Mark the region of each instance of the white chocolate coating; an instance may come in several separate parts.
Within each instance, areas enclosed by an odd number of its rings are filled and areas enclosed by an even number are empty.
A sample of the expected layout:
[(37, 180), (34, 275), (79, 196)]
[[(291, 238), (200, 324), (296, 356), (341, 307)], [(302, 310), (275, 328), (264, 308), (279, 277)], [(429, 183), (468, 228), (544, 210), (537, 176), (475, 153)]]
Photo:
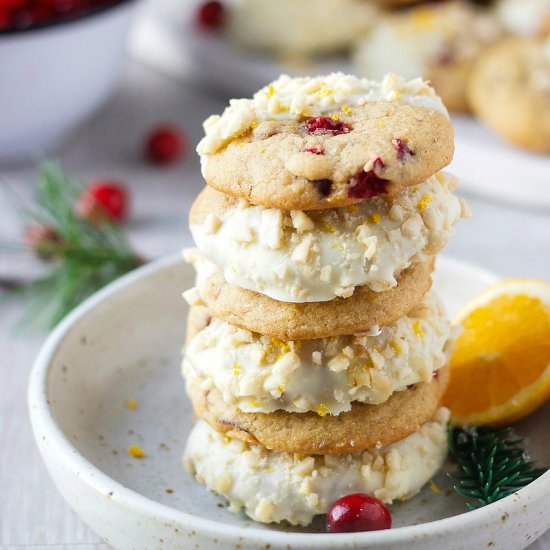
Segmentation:
[(233, 140), (251, 129), (253, 124), (267, 120), (302, 119), (341, 109), (345, 106), (353, 106), (376, 102), (398, 102), (447, 113), (440, 99), (426, 82), (419, 78), (408, 81), (394, 74), (387, 74), (379, 82), (340, 73), (332, 73), (326, 76), (292, 78), (284, 74), (273, 82), (255, 93), (252, 99), (233, 99), (221, 115), (212, 115), (204, 123), (205, 136), (199, 143), (197, 149), (203, 164), (207, 159), (207, 155), (212, 154)]
[(350, 493), (361, 492), (372, 495), (386, 503), (411, 497), (441, 468), (447, 453), (446, 429), (449, 413), (447, 409), (440, 408), (432, 419), (424, 424), (419, 430), (402, 440), (386, 447), (346, 455), (330, 456), (302, 456), (271, 451), (260, 446), (225, 437), (201, 421), (197, 422), (189, 437), (183, 459), (186, 469), (211, 490), (228, 498), (232, 512), (242, 510), (254, 520), (265, 523), (287, 521), (294, 525), (308, 525), (315, 515), (325, 513), (334, 501)]
[(197, 333), (187, 347), (182, 371), (186, 378), (202, 378), (206, 384), (219, 390), (227, 403), (235, 405), (244, 412), (258, 412), (269, 413), (279, 409), (291, 412), (315, 411), (319, 413), (337, 415), (350, 409), (353, 401), (375, 404), (383, 403), (395, 392), (422, 381), (429, 382), (435, 371), (447, 364), (451, 329), (441, 304), (434, 294), (430, 293), (425, 298), (423, 304), (393, 324), (383, 327), (373, 327), (368, 333), (311, 340), (285, 342), (242, 329), (215, 318), (211, 319), (208, 325)]
[(311, 212), (293, 211), (289, 212), (252, 205), (244, 200), (218, 218), (212, 214), (200, 225), (189, 226), (197, 247), (212, 262), (224, 270), (225, 279), (232, 284), (264, 294), (276, 300), (295, 303), (328, 301), (338, 297), (350, 297), (356, 287), (365, 285), (376, 292), (391, 289), (397, 285), (397, 276), (413, 262), (422, 262), (440, 251), (447, 243), (454, 231), (453, 226), (467, 212), (462, 202), (450, 192), (456, 187), (456, 180), (442, 173), (433, 176), (420, 185), (403, 189), (392, 197), (378, 196), (349, 207)]

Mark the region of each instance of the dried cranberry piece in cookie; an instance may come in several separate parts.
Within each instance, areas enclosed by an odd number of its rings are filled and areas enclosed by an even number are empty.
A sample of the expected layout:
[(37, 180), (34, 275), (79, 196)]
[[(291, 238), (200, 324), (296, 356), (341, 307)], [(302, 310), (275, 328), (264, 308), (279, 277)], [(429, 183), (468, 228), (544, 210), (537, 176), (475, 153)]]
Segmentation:
[(332, 190), (332, 181), (329, 179), (321, 179), (319, 180), (312, 180), (311, 184), (312, 183), (316, 190), (321, 196), (326, 197), (330, 195)]
[(371, 171), (363, 171), (350, 179), (350, 187), (348, 188), (347, 195), (350, 198), (370, 198), (380, 194), (388, 194), (388, 188), (389, 180), (379, 177), (375, 170), (378, 169), (384, 168), (385, 164), (379, 156), (373, 162)]
[(323, 155), (325, 154), (325, 150), (322, 147), (318, 146), (312, 146), (314, 147), (307, 148), (302, 151), (312, 153), (318, 155)]
[(414, 156), (414, 152), (410, 150), (406, 142), (398, 138), (392, 139), (392, 144), (396, 151), (396, 155), (399, 160), (401, 160), (410, 156)]
[(348, 134), (351, 130), (351, 126), (344, 122), (327, 117), (312, 117), (305, 121), (304, 126), (309, 133), (313, 135), (322, 135), (326, 134), (331, 135)]
[(375, 172), (376, 169), (381, 169), (385, 168), (385, 164), (381, 158), (377, 156), (373, 162), (372, 168)]

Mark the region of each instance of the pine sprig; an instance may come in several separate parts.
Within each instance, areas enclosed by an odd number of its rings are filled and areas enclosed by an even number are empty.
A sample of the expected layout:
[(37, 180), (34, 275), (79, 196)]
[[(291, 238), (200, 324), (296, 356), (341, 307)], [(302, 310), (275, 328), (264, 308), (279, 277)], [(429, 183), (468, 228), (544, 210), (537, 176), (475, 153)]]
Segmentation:
[(547, 469), (537, 468), (522, 447), (523, 439), (511, 439), (512, 433), (511, 428), (470, 427), (465, 429), (450, 425), (448, 433), (449, 448), (457, 463), (457, 471), (446, 475), (456, 482), (454, 486), (455, 491), (468, 500), (467, 505), (469, 509), (475, 509), (501, 499), (512, 494), (541, 476)]
[(144, 262), (135, 254), (121, 229), (105, 218), (92, 220), (85, 219), (77, 214), (75, 207), (83, 191), (82, 187), (66, 177), (58, 163), (47, 162), (41, 168), (34, 203), (20, 210), (27, 225), (37, 224), (51, 229), (56, 237), (40, 243), (39, 254), (51, 260), (51, 266), (44, 275), (33, 281), (24, 284), (16, 291), (29, 297), (30, 306), (22, 321), (22, 326), (44, 326), (50, 329), (87, 297), (113, 280), (139, 266)]

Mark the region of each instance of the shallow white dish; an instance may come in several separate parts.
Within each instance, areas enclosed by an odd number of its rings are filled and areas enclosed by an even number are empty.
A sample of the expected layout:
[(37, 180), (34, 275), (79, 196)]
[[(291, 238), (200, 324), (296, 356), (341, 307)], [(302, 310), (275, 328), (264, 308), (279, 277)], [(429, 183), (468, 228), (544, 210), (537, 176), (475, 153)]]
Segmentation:
[[(291, 63), (236, 48), (219, 32), (206, 32), (196, 28), (193, 21), (198, 0), (149, 0), (149, 7), (144, 9), (130, 36), (130, 50), (135, 57), (176, 78), (198, 83), (218, 94), (233, 97), (247, 97), (283, 72), (293, 75), (310, 74), (324, 74), (337, 70), (354, 73), (354, 68), (349, 60), (341, 55), (316, 61)], [(508, 144), (495, 133), (471, 116), (453, 116), (456, 139), (456, 153), (450, 169), (460, 180), (463, 190), (495, 201), (532, 208), (550, 210), (550, 155), (536, 155)]]
[[(29, 390), (29, 407), (36, 441), (52, 477), (65, 499), (88, 525), (117, 549), (183, 548), (224, 549), (329, 549), (350, 548), (426, 550), (494, 548), (516, 550), (522, 549), (549, 528), (550, 472), (509, 498), (467, 514), (463, 500), (452, 492), (443, 472), (434, 481), (443, 492), (439, 494), (428, 487), (410, 501), (392, 506), (395, 528), (389, 531), (336, 535), (322, 534), (322, 517), (305, 533), (295, 529), (261, 525), (228, 511), (223, 500), (208, 492), (180, 467), (180, 458), (193, 417), (179, 372), (180, 352), (185, 330), (186, 306), (180, 291), (192, 285), (193, 271), (177, 256), (144, 267), (110, 285), (77, 308), (48, 338), (33, 368)], [(434, 283), (450, 313), (496, 278), (490, 274), (455, 260), (439, 258)], [(532, 455), (549, 466), (548, 427), (550, 404), (516, 427), (519, 434), (529, 438)], [(126, 453), (130, 444), (139, 444), (148, 455), (139, 461)], [(137, 411), (125, 407), (126, 399), (136, 399)]]

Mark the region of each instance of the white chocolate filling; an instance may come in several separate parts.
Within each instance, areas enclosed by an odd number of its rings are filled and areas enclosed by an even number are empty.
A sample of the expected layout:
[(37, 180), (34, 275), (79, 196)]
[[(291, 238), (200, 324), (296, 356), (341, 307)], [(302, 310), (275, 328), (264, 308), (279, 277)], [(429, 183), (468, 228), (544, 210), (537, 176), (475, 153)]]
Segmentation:
[(334, 501), (350, 493), (361, 492), (372, 495), (386, 503), (411, 497), (439, 470), (445, 459), (447, 451), (446, 429), (449, 413), (447, 409), (440, 408), (432, 419), (424, 424), (418, 431), (400, 441), (380, 449), (372, 449), (357, 453), (332, 456), (306, 456), (270, 451), (260, 446), (225, 437), (201, 421), (197, 422), (189, 437), (183, 459), (186, 469), (211, 490), (227, 498), (232, 511), (237, 512), (241, 509), (254, 520), (265, 523), (287, 521), (294, 525), (308, 525), (315, 515), (325, 513)]
[(208, 325), (196, 334), (187, 347), (182, 371), (186, 378), (199, 378), (204, 380), (203, 384), (218, 389), (227, 403), (237, 406), (241, 411), (269, 413), (279, 409), (291, 412), (314, 411), (323, 416), (327, 414), (337, 415), (350, 409), (353, 401), (375, 404), (383, 403), (395, 392), (422, 381), (429, 382), (434, 372), (447, 364), (451, 329), (441, 304), (434, 294), (430, 293), (425, 298), (423, 304), (393, 324), (381, 328), (373, 327), (369, 333), (310, 340), (284, 342), (242, 329), (215, 318), (211, 319)]
[(328, 301), (338, 297), (350, 297), (356, 287), (365, 285), (373, 291), (385, 291), (397, 286), (397, 276), (413, 262), (423, 262), (440, 251), (452, 237), (454, 224), (467, 213), (464, 204), (450, 192), (457, 186), (453, 177), (440, 172), (419, 185), (403, 189), (393, 197), (377, 196), (348, 207), (308, 212), (277, 210), (251, 204), (243, 200), (220, 217), (210, 214), (202, 224), (189, 226), (197, 247), (211, 262), (223, 269), (226, 282), (264, 294), (276, 300), (295, 303)]
[(447, 114), (442, 102), (430, 85), (419, 77), (408, 81), (395, 74), (387, 74), (379, 82), (337, 72), (325, 76), (292, 78), (284, 74), (254, 94), (253, 99), (232, 99), (222, 115), (211, 115), (204, 123), (205, 136), (198, 144), (197, 151), (201, 157), (201, 162), (205, 162), (207, 155), (214, 153), (234, 139), (247, 132), (256, 124), (263, 121), (293, 119), (298, 120), (340, 110), (346, 107), (362, 105), (375, 102), (396, 102), (434, 110)]

